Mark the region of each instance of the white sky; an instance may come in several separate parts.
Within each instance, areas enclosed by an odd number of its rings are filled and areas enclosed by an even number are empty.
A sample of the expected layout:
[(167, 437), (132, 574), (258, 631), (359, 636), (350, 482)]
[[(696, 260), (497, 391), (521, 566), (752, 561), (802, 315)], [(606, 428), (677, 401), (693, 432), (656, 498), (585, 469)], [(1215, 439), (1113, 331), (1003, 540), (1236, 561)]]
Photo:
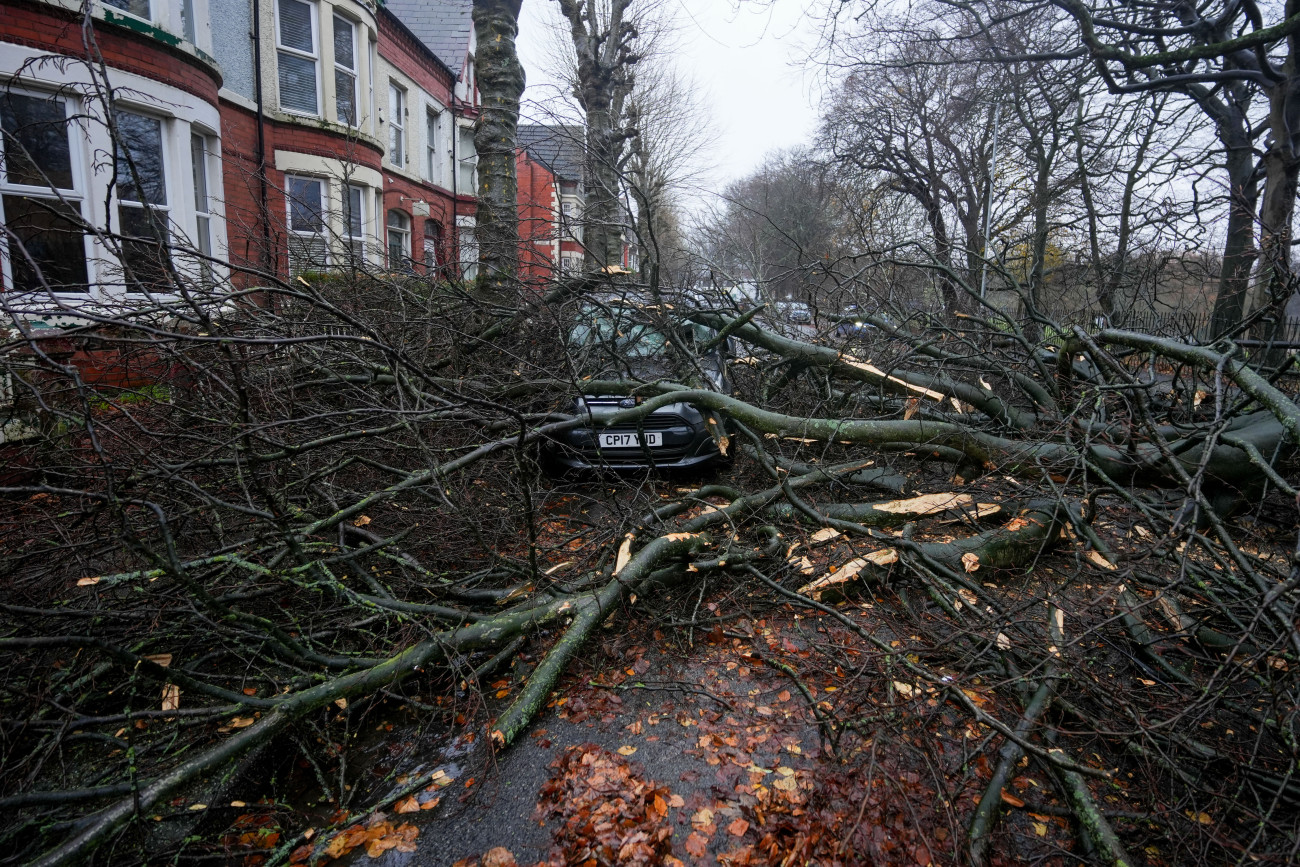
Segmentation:
[[(701, 105), (711, 114), (717, 142), (710, 159), (714, 189), (759, 167), (766, 152), (810, 142), (816, 123), (817, 68), (807, 59), (815, 43), (816, 26), (802, 14), (805, 0), (775, 0), (765, 10), (750, 2), (737, 11), (737, 0), (651, 0), (662, 4), (673, 14), (679, 29), (679, 65), (702, 85)], [(523, 0), (518, 48), (529, 81), (524, 100), (543, 100), (556, 94), (555, 83), (545, 75), (549, 21), (559, 20), (556, 0)]]

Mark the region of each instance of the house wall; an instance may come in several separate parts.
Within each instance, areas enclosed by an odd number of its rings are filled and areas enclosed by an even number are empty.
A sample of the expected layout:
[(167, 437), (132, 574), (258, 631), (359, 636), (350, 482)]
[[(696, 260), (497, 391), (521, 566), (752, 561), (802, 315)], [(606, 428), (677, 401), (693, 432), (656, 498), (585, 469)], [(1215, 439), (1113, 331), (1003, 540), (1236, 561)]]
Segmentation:
[[(195, 249), (200, 235), (218, 258), (225, 250), (218, 91), (222, 81), (218, 68), (203, 46), (210, 45), (206, 0), (195, 0), (194, 42), (187, 41), (180, 13), (180, 1), (153, 0), (147, 19), (97, 5), (91, 9), (96, 47), (105, 64), (105, 76), (117, 95), (116, 110), (139, 116), (156, 125), (157, 145), (156, 159), (164, 192), (158, 213), (165, 213), (170, 239), (179, 248)], [(0, 83), (6, 92), (54, 102), (66, 110), (72, 185), (59, 194), (87, 225), (121, 231), (121, 185), (110, 171), (103, 171), (105, 156), (115, 153), (107, 107), (92, 96), (103, 87), (84, 62), (51, 63), (51, 56), (82, 58), (86, 54), (79, 12), (68, 4), (5, 0), (0, 3)], [(58, 286), (56, 304), (45, 289), (8, 301), (29, 311), (30, 321), (56, 325), (76, 318), (80, 310), (102, 314), (109, 305), (129, 301), (141, 284), (126, 280), (114, 249), (116, 242), (107, 235), (91, 233), (71, 243), (85, 259), (85, 284)], [(54, 190), (0, 179), (0, 219), (15, 224), (5, 210), (32, 198), (50, 201)], [(0, 238), (0, 282), (9, 291), (15, 290), (14, 261), (6, 239)], [(202, 268), (221, 269), (187, 254), (175, 253), (172, 259), (178, 270), (200, 277)], [(196, 209), (195, 161), (208, 179), (207, 211), (202, 214)]]
[(547, 166), (531, 157), (527, 150), (517, 151), (516, 166), (518, 185), (520, 252), (520, 275), (526, 282), (539, 283), (553, 276), (558, 261), (559, 243), (556, 223), (559, 205), (555, 176)]

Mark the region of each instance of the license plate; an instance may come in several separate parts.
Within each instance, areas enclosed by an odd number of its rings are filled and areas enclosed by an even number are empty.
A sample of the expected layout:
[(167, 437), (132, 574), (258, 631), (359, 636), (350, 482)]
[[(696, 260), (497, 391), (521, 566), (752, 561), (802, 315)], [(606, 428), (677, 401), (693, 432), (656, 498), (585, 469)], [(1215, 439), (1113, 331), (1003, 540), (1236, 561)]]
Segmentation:
[[(600, 448), (636, 448), (641, 446), (641, 436), (637, 433), (603, 433), (599, 435)], [(657, 432), (649, 432), (644, 434), (646, 446), (657, 447), (661, 445), (661, 434)]]

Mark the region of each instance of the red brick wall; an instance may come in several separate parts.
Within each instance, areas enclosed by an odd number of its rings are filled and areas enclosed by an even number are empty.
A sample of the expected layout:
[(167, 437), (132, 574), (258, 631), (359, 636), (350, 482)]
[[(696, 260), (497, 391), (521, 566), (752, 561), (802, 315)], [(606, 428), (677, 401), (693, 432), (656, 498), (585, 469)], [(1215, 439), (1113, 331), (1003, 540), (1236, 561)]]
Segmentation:
[[(423, 273), (424, 243), (427, 222), (434, 222), (441, 227), (442, 246), (438, 254), (438, 261), (445, 275), (451, 275), (454, 271), (447, 268), (457, 260), (456, 249), (455, 202), (450, 195), (432, 186), (414, 182), (390, 173), (385, 174), (384, 213), (380, 215), (381, 226), (385, 228), (383, 241), (385, 256), (387, 251), (386, 228), (388, 210), (395, 209), (404, 212), (411, 220), (411, 248), (406, 254), (417, 263), (416, 271)], [(429, 215), (425, 217), (414, 215), (414, 205), (415, 201), (425, 201), (429, 207)]]
[[(455, 82), (450, 72), (434, 59), (425, 47), (415, 40), (381, 7), (378, 17), (378, 53), (446, 107), (451, 107)], [(387, 83), (382, 81), (384, 98), (386, 104)], [(380, 93), (381, 82), (375, 81), (376, 93)]]
[(285, 179), (284, 173), (275, 169), (275, 153), (277, 149), (343, 160), (379, 171), (381, 155), (376, 147), (337, 133), (269, 119), (264, 120), (267, 187), (267, 222), (261, 219), (261, 185), (257, 170), (257, 121), (254, 113), (234, 103), (221, 101), (223, 175), (225, 194), (228, 243), (237, 285), (255, 285), (258, 281), (255, 274), (240, 274), (241, 268), (259, 272), (267, 270), (282, 275), (287, 271)]
[(520, 277), (529, 282), (543, 281), (553, 276), (556, 264), (552, 256), (552, 242), (558, 229), (554, 210), (556, 190), (554, 174), (543, 164), (531, 158), (527, 151), (519, 150), (516, 159), (518, 186), (519, 230), (521, 243), (520, 260)]
[[(111, 24), (96, 21), (96, 46), (109, 67), (134, 73), (181, 89), (214, 106), (218, 103), (217, 94), (221, 84), (220, 76), (216, 69), (189, 55), (149, 37)], [(49, 52), (79, 57), (86, 57), (87, 51), (77, 14), (43, 5), (25, 3), (20, 0), (4, 0), (0, 5), (0, 41), (14, 43)]]

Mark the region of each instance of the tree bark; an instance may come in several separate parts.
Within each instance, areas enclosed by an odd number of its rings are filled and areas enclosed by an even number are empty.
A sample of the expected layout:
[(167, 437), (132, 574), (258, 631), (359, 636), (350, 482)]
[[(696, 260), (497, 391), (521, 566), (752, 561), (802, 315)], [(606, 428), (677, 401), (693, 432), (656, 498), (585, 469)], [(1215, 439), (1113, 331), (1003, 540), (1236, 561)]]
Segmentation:
[(476, 230), (480, 253), (479, 287), (499, 295), (512, 291), (518, 269), (519, 244), (516, 160), (517, 132), (521, 96), (525, 86), (525, 73), (517, 57), (515, 43), (522, 0), (475, 0), (472, 13), (477, 35), (478, 82), (482, 100), (482, 109), (475, 131), (475, 146), (478, 157), (478, 200)]

